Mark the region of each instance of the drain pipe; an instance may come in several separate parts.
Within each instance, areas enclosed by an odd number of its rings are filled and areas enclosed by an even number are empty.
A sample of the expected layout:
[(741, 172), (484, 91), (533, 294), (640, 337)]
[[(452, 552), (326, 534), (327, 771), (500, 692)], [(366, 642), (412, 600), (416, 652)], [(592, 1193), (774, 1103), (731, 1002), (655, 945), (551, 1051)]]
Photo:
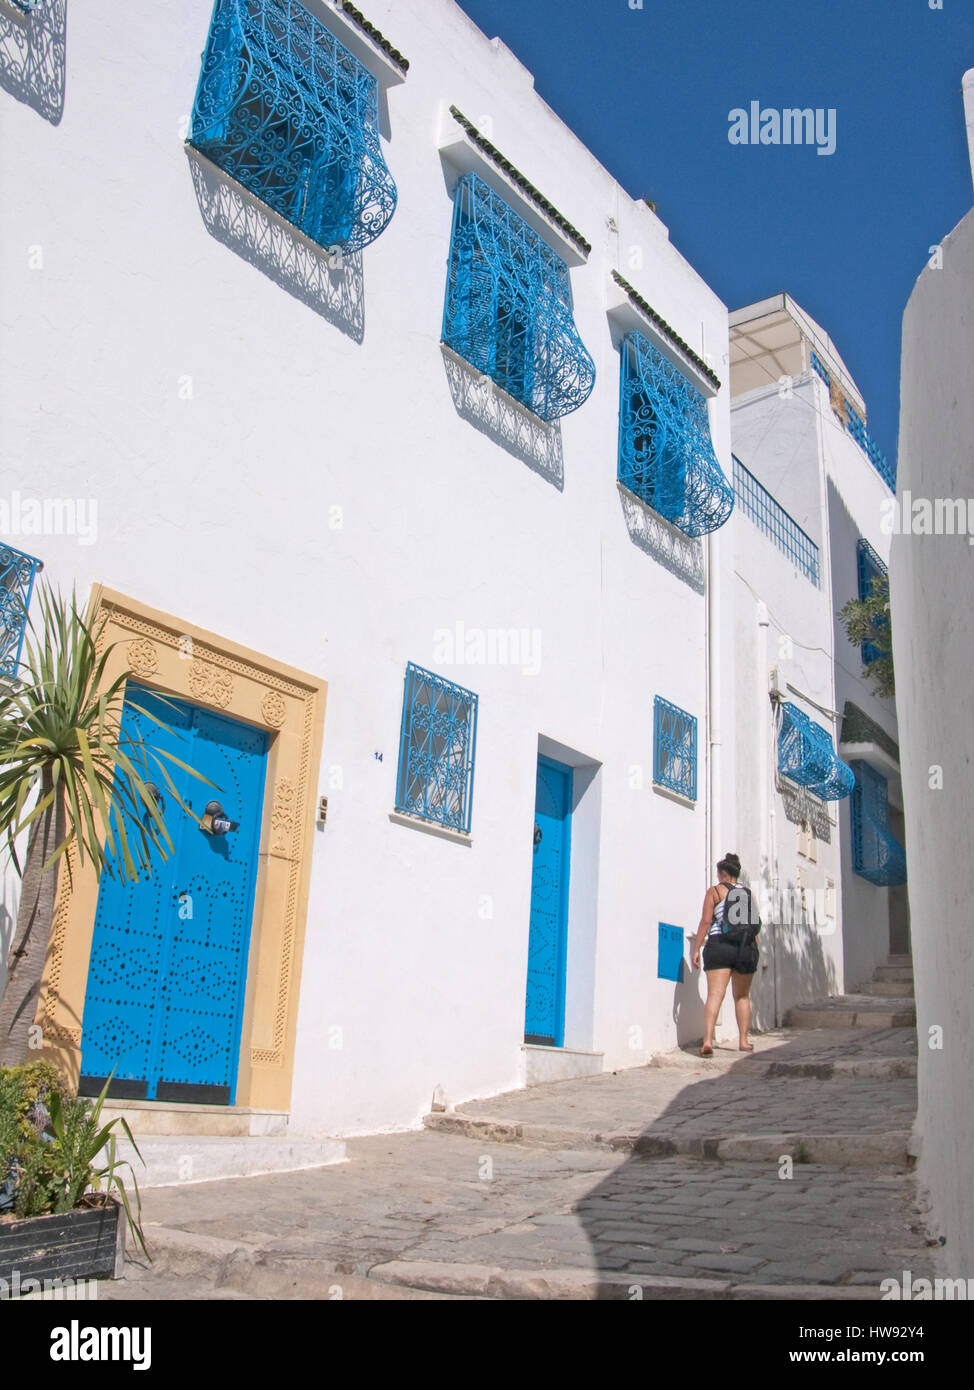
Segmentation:
[(720, 726), (721, 704), (721, 674), (719, 621), (720, 605), (719, 541), (716, 533), (710, 532), (707, 539), (707, 569), (708, 591), (707, 616), (707, 689), (709, 756), (708, 761), (709, 781), (707, 802), (709, 816), (707, 828), (707, 880), (708, 886), (716, 863), (725, 851), (725, 847), (718, 845), (718, 832), (723, 830), (721, 814), (721, 741)]
[[(768, 900), (774, 905), (772, 857), (773, 853), (775, 814), (770, 779), (769, 686), (769, 635), (770, 618), (765, 601), (758, 601), (756, 610), (757, 640), (756, 722), (758, 751), (759, 815), (760, 834), (759, 847), (762, 887), (768, 892)], [(772, 909), (768, 926), (771, 943), (774, 1023), (779, 1026), (778, 956), (775, 914)]]

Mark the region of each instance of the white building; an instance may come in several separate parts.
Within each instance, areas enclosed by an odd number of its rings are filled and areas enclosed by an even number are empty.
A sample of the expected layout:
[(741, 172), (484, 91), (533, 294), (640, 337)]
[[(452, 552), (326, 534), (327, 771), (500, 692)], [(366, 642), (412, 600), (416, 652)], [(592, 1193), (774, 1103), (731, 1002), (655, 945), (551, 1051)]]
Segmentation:
[[(974, 1052), (971, 1018), (974, 954), (969, 911), (970, 808), (974, 799), (974, 695), (970, 676), (974, 629), (969, 601), (974, 515), (971, 480), (971, 441), (974, 436), (974, 404), (970, 389), (970, 365), (974, 349), (974, 212), (970, 212), (944, 240), (917, 282), (904, 315), (897, 531), (892, 542), (891, 599), (894, 627), (911, 633), (911, 640), (896, 649), (897, 699), (903, 737), (903, 768), (918, 1025), (918, 1172), (932, 1198), (932, 1224), (945, 1240), (943, 1255), (950, 1276), (967, 1277), (974, 1257), (974, 1206), (970, 1181), (974, 1118), (970, 1097)], [(967, 131), (974, 171), (974, 72), (964, 78)]]
[[(831, 598), (854, 591), (855, 528), (882, 545), (868, 514), (883, 486), (855, 443), (829, 424), (820, 380), (799, 375), (779, 454), (750, 444), (755, 421), (778, 409), (778, 387), (740, 387), (737, 453), (819, 546), (823, 591), (785, 566), (742, 514), (725, 527), (732, 500), (729, 315), (645, 203), (633, 201), (534, 92), (531, 74), (448, 0), (371, 0), (367, 20), (346, 0), (182, 0), (118, 18), (106, 0), (73, 7), (67, 47), (64, 0), (0, 1), (4, 203), (0, 236), (3, 306), (2, 435), (9, 544), (105, 617), (116, 669), (134, 672), (128, 719), (162, 749), (175, 746), (216, 785), (231, 833), (215, 837), (165, 803), (178, 851), (148, 885), (62, 884), (38, 1015), (46, 1042), (89, 1086), (116, 1067), (116, 1095), (162, 1106), (202, 1101), (255, 1112), (254, 1131), (286, 1114), (291, 1133), (343, 1135), (417, 1125), (438, 1086), (453, 1103), (541, 1078), (633, 1065), (702, 1033), (701, 987), (684, 958), (715, 863), (728, 848), (789, 884), (798, 847), (773, 786), (768, 669), (828, 709), (852, 698), (889, 732), (854, 670), (833, 685)], [(854, 903), (866, 935), (823, 938), (808, 970), (779, 937), (777, 1012), (885, 956), (886, 894)], [(758, 600), (824, 655), (764, 657)], [(171, 746), (130, 704), (161, 691), (182, 742)], [(833, 841), (806, 864), (808, 888), (843, 876)], [(184, 778), (180, 790), (200, 815), (211, 795)], [(783, 469), (794, 431), (806, 452), (801, 470)], [(855, 517), (835, 551), (840, 503)], [(7, 884), (7, 939), (17, 895)]]
[[(785, 293), (730, 313), (732, 431), (738, 506), (724, 536), (725, 583), (735, 620), (736, 762), (734, 781), (741, 852), (777, 908), (755, 995), (761, 1020), (780, 1019), (798, 1000), (855, 990), (891, 952), (908, 951), (895, 708), (891, 699), (879, 699), (863, 672), (863, 653), (851, 645), (838, 615), (846, 602), (867, 592), (869, 575), (886, 568), (891, 470), (867, 436), (865, 402), (830, 337)], [(830, 738), (832, 751), (856, 774), (855, 790), (849, 795), (849, 774), (839, 769), (826, 797), (782, 774), (779, 752), (782, 719), (791, 724), (795, 711)], [(877, 786), (889, 813), (872, 819), (868, 795)]]

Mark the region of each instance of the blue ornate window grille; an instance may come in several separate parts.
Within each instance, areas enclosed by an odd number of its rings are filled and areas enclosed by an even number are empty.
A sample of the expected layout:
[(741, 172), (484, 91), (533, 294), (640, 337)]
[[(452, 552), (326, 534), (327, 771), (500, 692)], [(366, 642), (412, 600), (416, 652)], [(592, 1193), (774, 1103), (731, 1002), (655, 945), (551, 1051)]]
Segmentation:
[(697, 797), (697, 718), (656, 695), (654, 705), (654, 781), (658, 784), (693, 800)]
[(9, 546), (0, 545), (0, 676), (11, 678), (17, 677), (30, 603), (36, 574), (43, 567), (40, 561)]
[(719, 528), (728, 520), (734, 505), (734, 490), (721, 469), (712, 446), (706, 403), (701, 393), (650, 341), (636, 331), (625, 336), (621, 351), (621, 387), (618, 479), (625, 487), (688, 536), (696, 537)]
[(854, 775), (851, 768), (837, 756), (831, 735), (794, 704), (786, 702), (781, 705), (781, 722), (778, 741), (778, 760), (780, 773), (795, 783), (807, 789), (822, 800), (840, 800), (851, 794), (854, 784)]
[(26, 14), (30, 13), (44, 3), (44, 0), (10, 0), (14, 7)]
[(734, 481), (736, 498), (742, 509), (785, 555), (789, 557), (816, 587), (820, 587), (820, 567), (818, 547), (740, 461), (734, 456)]
[(318, 245), (356, 253), (376, 239), (390, 222), (397, 204), (397, 190), (381, 151), (378, 128), (378, 85), (375, 77), (297, 0), (216, 0), (193, 111), (191, 144)]
[(865, 762), (856, 759), (851, 765), (855, 778), (851, 807), (853, 865), (855, 872), (877, 886), (885, 887), (903, 884), (907, 879), (905, 849), (891, 832), (888, 816), (888, 780)]
[[(888, 575), (887, 567), (873, 548), (865, 539), (860, 538), (857, 543), (857, 568), (859, 597), (861, 601), (872, 597), (872, 582), (877, 579), (886, 579)], [(862, 644), (861, 653), (864, 665), (884, 654), (872, 643), (867, 642)], [(887, 621), (883, 619), (882, 626)]]
[(813, 349), (810, 352), (810, 364), (827, 386), (831, 386), (831, 377), (825, 365)]
[(457, 831), (470, 832), (478, 705), (478, 695), (409, 662), (406, 674), (395, 810), (444, 825)]
[(865, 422), (858, 414), (847, 399), (845, 405), (847, 429), (863, 450), (887, 485), (894, 490), (896, 485), (896, 470), (894, 465), (890, 465), (885, 455), (876, 443), (869, 436)]
[(595, 382), (595, 366), (575, 326), (569, 267), (556, 253), (476, 172), (464, 174), (457, 186), (443, 327), (443, 342), (538, 417), (550, 423), (578, 409), (589, 397)]

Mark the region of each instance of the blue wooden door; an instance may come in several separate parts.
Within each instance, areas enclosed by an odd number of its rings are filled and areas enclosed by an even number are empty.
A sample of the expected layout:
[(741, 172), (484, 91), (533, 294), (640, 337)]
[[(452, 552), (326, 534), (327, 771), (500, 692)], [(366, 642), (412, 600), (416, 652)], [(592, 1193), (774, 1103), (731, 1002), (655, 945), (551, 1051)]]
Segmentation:
[(166, 861), (156, 854), (152, 869), (134, 883), (102, 876), (96, 912), (83, 1021), (81, 1091), (91, 1094), (114, 1071), (111, 1094), (118, 1097), (233, 1104), (253, 906), (267, 753), (267, 735), (219, 714), (173, 700), (164, 703), (143, 690), (133, 690), (134, 699), (168, 725), (164, 731), (127, 701), (123, 712), (122, 733), (142, 740), (148, 750), (167, 750), (208, 778), (218, 791), (169, 763), (164, 764), (184, 801), (200, 817), (208, 801), (217, 800), (240, 829), (222, 836), (210, 835), (180, 809), (151, 762), (147, 774), (164, 795), (163, 813), (174, 849)]
[(573, 776), (572, 769), (540, 756), (537, 771), (532, 884), (525, 1020), (525, 1042), (562, 1046), (564, 1041), (565, 989), (567, 954), (567, 930)]

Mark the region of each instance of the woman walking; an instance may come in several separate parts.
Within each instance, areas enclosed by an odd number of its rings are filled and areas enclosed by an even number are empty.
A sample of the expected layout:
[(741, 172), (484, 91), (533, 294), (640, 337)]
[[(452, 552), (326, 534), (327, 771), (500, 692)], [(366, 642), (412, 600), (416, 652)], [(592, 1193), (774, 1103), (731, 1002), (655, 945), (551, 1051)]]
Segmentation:
[(753, 1052), (753, 1045), (749, 1040), (751, 1016), (750, 992), (759, 957), (756, 939), (743, 942), (726, 940), (724, 919), (726, 898), (737, 882), (741, 871), (741, 861), (735, 853), (729, 853), (717, 864), (718, 882), (707, 891), (694, 944), (693, 967), (699, 969), (701, 946), (706, 936), (707, 942), (703, 950), (704, 969), (707, 975), (708, 992), (705, 1007), (704, 1037), (701, 1052), (702, 1056), (713, 1056), (714, 1031), (718, 1014), (725, 995), (728, 982), (732, 980), (740, 1051)]

